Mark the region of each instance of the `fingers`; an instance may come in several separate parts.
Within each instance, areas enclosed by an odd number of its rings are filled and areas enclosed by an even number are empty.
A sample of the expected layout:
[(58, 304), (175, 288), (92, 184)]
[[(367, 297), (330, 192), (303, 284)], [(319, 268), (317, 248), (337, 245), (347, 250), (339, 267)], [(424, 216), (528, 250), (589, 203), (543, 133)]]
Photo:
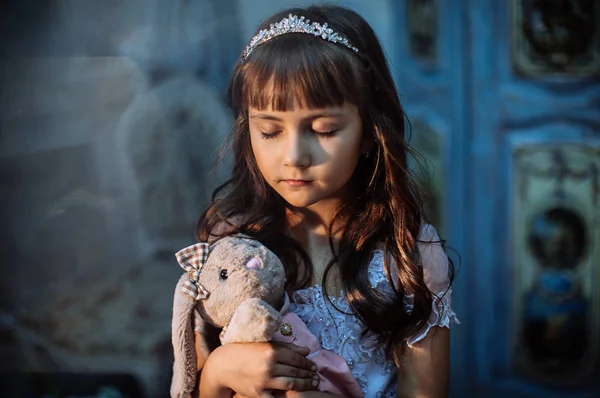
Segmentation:
[(306, 347), (299, 346), (292, 343), (278, 342), (276, 345), (287, 348), (303, 356), (305, 356), (309, 354), (310, 353), (310, 349)]
[(293, 390), (297, 391), (316, 390), (319, 384), (319, 378), (316, 372), (317, 368), (314, 362), (306, 358), (310, 351), (308, 348), (299, 346), (289, 343), (278, 342), (273, 344), (274, 349), (273, 354), (275, 355), (271, 359), (272, 366), (269, 372), (271, 376), (264, 387), (266, 389), (288, 391)]
[(306, 358), (303, 354), (298, 353), (298, 352), (291, 349), (280, 349), (275, 351), (275, 362), (279, 364), (289, 365), (289, 366), (293, 367), (307, 370), (316, 371), (316, 367), (314, 363)]
[(265, 388), (279, 390), (288, 391), (290, 390), (299, 391), (316, 390), (319, 384), (318, 376), (315, 375), (315, 378), (301, 378), (279, 377), (275, 377), (269, 380)]
[(313, 378), (317, 377), (316, 372), (292, 366), (281, 364), (275, 364), (271, 372), (271, 377), (279, 377), (302, 378)]

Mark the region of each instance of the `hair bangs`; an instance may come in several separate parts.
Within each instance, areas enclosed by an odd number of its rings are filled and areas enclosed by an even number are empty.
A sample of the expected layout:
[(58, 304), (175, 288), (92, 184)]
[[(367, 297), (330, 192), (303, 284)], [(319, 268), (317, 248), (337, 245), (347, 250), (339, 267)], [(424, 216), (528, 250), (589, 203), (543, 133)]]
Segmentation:
[(361, 61), (351, 51), (317, 37), (305, 37), (308, 35), (299, 33), (285, 35), (272, 40), (258, 47), (240, 69), (240, 83), (238, 87), (244, 87), (239, 97), (243, 110), (251, 107), (259, 109), (271, 109), (275, 111), (288, 111), (296, 106), (309, 109), (319, 109), (332, 106), (339, 106), (347, 102), (357, 105), (356, 100), (365, 96), (361, 91), (364, 86), (361, 81)]

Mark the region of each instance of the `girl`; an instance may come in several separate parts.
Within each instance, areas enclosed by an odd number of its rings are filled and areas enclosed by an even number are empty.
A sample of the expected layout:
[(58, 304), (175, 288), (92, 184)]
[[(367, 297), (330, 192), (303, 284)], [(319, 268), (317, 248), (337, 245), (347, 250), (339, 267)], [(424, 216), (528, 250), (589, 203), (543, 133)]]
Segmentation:
[[(407, 166), (408, 147), (405, 141), (405, 117), (381, 47), (371, 27), (355, 12), (334, 5), (287, 9), (266, 20), (238, 60), (227, 93), (236, 118), (229, 141), (235, 157), (231, 178), (215, 191), (212, 203), (199, 222), (198, 240), (211, 241), (228, 234), (240, 233), (251, 235), (276, 252), (286, 266), (287, 288), (293, 300), (292, 308), (319, 339), (322, 346), (344, 357), (367, 397), (447, 397), (449, 370), (449, 322), (455, 320), (450, 304), (452, 269), (433, 227), (424, 223), (423, 206)], [(288, 397), (332, 396), (316, 391), (312, 363), (303, 356), (309, 351), (297, 346), (255, 343), (224, 345), (215, 349), (203, 365), (198, 388), (201, 397), (228, 397), (234, 394), (250, 397), (270, 396), (267, 391), (283, 390)]]

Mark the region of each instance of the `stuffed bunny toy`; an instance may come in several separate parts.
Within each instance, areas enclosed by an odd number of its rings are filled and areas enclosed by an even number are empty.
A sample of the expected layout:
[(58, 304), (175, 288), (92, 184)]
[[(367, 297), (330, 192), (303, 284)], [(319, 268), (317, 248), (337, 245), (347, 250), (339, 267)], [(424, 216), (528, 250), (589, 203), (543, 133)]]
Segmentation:
[(171, 398), (188, 398), (196, 385), (197, 375), (214, 346), (209, 339), (207, 330), (221, 329), (220, 343), (282, 341), (289, 342), (310, 348), (310, 353), (307, 357), (315, 363), (320, 380), (319, 390), (346, 397), (363, 397), (360, 386), (352, 375), (345, 360), (341, 357), (320, 348), (316, 338), (293, 312), (289, 311), (289, 298), (284, 288), (285, 274), (283, 265), (278, 257), (261, 243), (246, 236), (227, 236), (212, 244), (200, 243), (187, 247), (176, 253), (177, 260), (186, 273), (180, 278), (175, 291), (172, 325), (172, 340), (174, 351), (174, 370), (171, 388)]

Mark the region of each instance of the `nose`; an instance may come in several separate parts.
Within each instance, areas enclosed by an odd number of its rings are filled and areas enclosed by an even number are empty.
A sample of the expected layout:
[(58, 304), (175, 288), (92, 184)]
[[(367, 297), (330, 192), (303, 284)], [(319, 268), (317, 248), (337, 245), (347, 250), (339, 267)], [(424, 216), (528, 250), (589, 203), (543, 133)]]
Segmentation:
[(285, 165), (291, 167), (304, 168), (310, 166), (311, 162), (310, 144), (305, 136), (300, 132), (288, 134), (287, 139), (288, 137), (284, 161)]

